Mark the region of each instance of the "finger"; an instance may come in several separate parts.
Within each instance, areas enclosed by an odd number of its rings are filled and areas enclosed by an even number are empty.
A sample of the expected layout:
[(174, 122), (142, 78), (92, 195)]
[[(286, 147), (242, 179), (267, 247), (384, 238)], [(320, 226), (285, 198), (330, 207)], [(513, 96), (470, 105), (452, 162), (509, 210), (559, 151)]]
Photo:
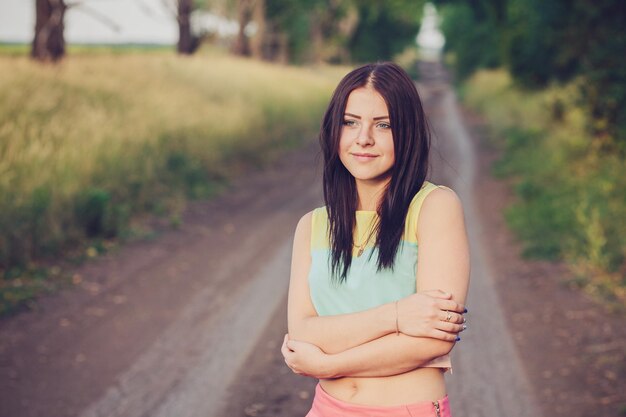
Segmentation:
[(465, 321), (465, 317), (461, 314), (451, 311), (446, 311), (448, 310), (444, 311), (440, 311), (437, 315), (437, 316), (441, 321), (449, 323), (459, 324), (463, 324)]
[(444, 322), (440, 322), (440, 323), (437, 327), (437, 329), (444, 331), (444, 332), (457, 334), (465, 330), (468, 327), (464, 324), (459, 324)]
[(452, 311), (457, 313), (462, 314), (465, 312), (465, 306), (456, 302), (457, 301), (451, 300), (437, 300), (437, 306), (442, 310)]
[(291, 351), (294, 351), (294, 347), (295, 341), (289, 339), (289, 335), (287, 334), (286, 334), (284, 339), (284, 343), (287, 348)]
[(285, 338), (281, 347), (281, 353), (282, 351), (284, 357), (287, 357), (294, 354), (294, 349), (293, 349), (289, 346), (292, 341), (290, 341), (286, 338)]
[(431, 337), (437, 339), (445, 341), (452, 342), (457, 341), (458, 337), (457, 334), (451, 333), (436, 329), (433, 329)]
[(285, 362), (290, 369), (291, 369), (293, 373), (300, 375), (302, 375), (303, 374), (301, 370), (298, 369), (295, 363), (286, 361)]
[(298, 374), (298, 372), (294, 366), (292, 366), (285, 358), (285, 364), (289, 367), (292, 372)]

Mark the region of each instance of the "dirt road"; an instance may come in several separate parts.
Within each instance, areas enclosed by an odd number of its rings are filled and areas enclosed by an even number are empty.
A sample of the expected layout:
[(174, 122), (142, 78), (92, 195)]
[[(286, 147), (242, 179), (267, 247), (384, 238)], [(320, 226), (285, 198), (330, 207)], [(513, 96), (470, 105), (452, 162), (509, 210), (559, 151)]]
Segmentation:
[[(284, 293), (288, 278), (288, 240), (301, 213), (319, 202), (318, 188), (312, 187), (314, 168), (310, 150), (300, 150), (265, 172), (238, 182), (228, 194), (214, 201), (192, 205), (180, 230), (167, 232), (153, 241), (133, 244), (81, 268), (76, 274), (82, 278), (78, 288), (42, 300), (37, 310), (0, 321), (0, 416), (151, 415), (207, 415), (206, 409), (213, 409), (240, 364), (253, 346)], [(178, 406), (187, 411), (168, 414)]]
[[(542, 413), (536, 403), (517, 353), (495, 289), (492, 268), (484, 252), (481, 218), (477, 212), (474, 188), (476, 161), (474, 149), (457, 107), (455, 97), (438, 65), (424, 64), (421, 70), (423, 81), (419, 88), (436, 135), (432, 156), (433, 182), (452, 186), (463, 200), (471, 247), (472, 274), (467, 316), (469, 327), (453, 352), (453, 375), (447, 375), (453, 415), (468, 417), (540, 417)], [(272, 325), (256, 350), (267, 357), (261, 365), (257, 356), (251, 358), (244, 367), (231, 391), (227, 407), (215, 415), (242, 416), (247, 415), (270, 416), (302, 416), (311, 400), (308, 394), (314, 383), (291, 388), (276, 377), (286, 371), (280, 357), (270, 357), (277, 341), (284, 333), (284, 326), (279, 326), (286, 313), (281, 307)]]
[[(284, 331), (285, 318), (283, 309), (288, 277), (291, 236), (298, 218), (313, 207), (321, 205), (315, 148), (290, 154), (272, 170), (241, 181), (231, 194), (211, 203), (196, 205), (188, 215), (183, 229), (150, 243), (142, 243), (79, 270), (83, 288), (42, 302), (40, 310), (2, 323), (2, 352), (10, 372), (1, 389), (7, 416), (77, 415), (82, 417), (103, 416), (205, 417), (229, 415), (247, 401), (241, 389), (280, 390), (278, 400), (248, 403), (242, 412), (252, 415), (302, 415), (310, 401), (312, 381), (290, 375), (280, 360), (278, 344)], [(472, 287), (468, 301), (470, 329), (454, 353), (454, 375), (450, 380), (453, 409), (464, 404), (464, 416), (539, 416), (527, 391), (527, 382), (512, 345), (481, 249), (480, 224), (473, 207), (472, 190), (474, 158), (451, 92), (435, 72), (421, 89), (437, 134), (433, 181), (452, 186), (463, 199), (472, 246)], [(245, 388), (251, 378), (266, 378), (264, 382)], [(258, 355), (265, 355), (269, 362), (264, 367)], [(279, 375), (290, 381), (275, 380)]]
[[(283, 363), (279, 348), (286, 326), (285, 296), (287, 291), (291, 238), (298, 218), (311, 208), (322, 205), (316, 144), (289, 153), (265, 172), (251, 174), (237, 181), (229, 193), (210, 202), (192, 203), (179, 230), (165, 231), (154, 241), (135, 243), (78, 269), (77, 288), (41, 300), (37, 309), (0, 322), (0, 416), (122, 416), (126, 417), (303, 416), (308, 408), (315, 381), (293, 375)], [(543, 414), (537, 405), (525, 370), (529, 366), (519, 358), (509, 317), (503, 309), (496, 288), (493, 260), (487, 253), (492, 236), (485, 236), (485, 222), (490, 220), (476, 200), (475, 182), (477, 165), (475, 150), (457, 107), (454, 96), (438, 66), (423, 66), (424, 79), (420, 87), (436, 136), (433, 152), (433, 181), (454, 187), (463, 200), (472, 250), (472, 279), (468, 305), (469, 328), (453, 352), (454, 373), (448, 379), (454, 416), (471, 417), (539, 417)]]

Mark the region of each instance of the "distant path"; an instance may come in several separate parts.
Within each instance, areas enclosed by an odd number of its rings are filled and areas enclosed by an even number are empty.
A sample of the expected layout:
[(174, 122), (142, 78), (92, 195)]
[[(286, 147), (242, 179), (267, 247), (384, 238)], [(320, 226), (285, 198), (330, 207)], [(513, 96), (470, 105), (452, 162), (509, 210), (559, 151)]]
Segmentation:
[[(292, 375), (282, 362), (279, 349), (286, 322), (285, 302), (292, 235), (300, 215), (321, 204), (316, 145), (289, 154), (267, 172), (250, 176), (236, 184), (232, 192), (212, 202), (192, 204), (180, 231), (168, 232), (153, 242), (138, 243), (80, 269), (81, 288), (42, 301), (39, 311), (26, 313), (0, 323), (0, 416), (104, 416), (145, 417), (302, 416), (310, 403), (313, 380)], [(437, 66), (423, 66), (424, 84), (420, 87), (437, 137), (433, 151), (434, 181), (452, 186), (463, 200), (472, 248), (472, 279), (468, 307), (469, 328), (453, 352), (454, 375), (448, 377), (454, 417), (540, 417), (503, 316), (486, 258), (473, 187), (475, 164), (474, 152), (456, 106), (455, 97)]]

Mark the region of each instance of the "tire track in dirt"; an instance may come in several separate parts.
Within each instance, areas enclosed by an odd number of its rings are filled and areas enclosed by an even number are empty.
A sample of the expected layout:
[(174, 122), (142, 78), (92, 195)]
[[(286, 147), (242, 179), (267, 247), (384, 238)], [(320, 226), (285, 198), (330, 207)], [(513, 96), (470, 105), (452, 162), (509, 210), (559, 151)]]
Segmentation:
[[(216, 289), (209, 286), (197, 293), (187, 306), (177, 321), (161, 335), (157, 341), (135, 362), (131, 368), (118, 378), (119, 382), (113, 387), (109, 388), (104, 396), (82, 413), (81, 417), (112, 416), (129, 417), (148, 415), (156, 417), (181, 416), (212, 416), (212, 410), (221, 405), (227, 387), (242, 363), (247, 357), (274, 312), (277, 302), (283, 298), (282, 290), (289, 273), (290, 246), (284, 243), (259, 273), (251, 281), (238, 286), (232, 294), (221, 292), (216, 300)], [(252, 259), (239, 255), (226, 256), (224, 265), (251, 263)], [(215, 282), (236, 278), (239, 274), (223, 270)], [(198, 352), (191, 362), (188, 357), (190, 347)], [(207, 300), (212, 300), (211, 307), (207, 307)]]
[[(283, 298), (289, 275), (291, 244), (283, 234), (276, 234), (291, 216), (291, 224), (307, 205), (316, 199), (317, 193), (310, 187), (297, 194), (298, 198), (288, 199), (262, 218), (249, 218), (250, 226), (239, 250), (222, 254), (219, 268), (212, 272), (210, 283), (194, 295), (175, 322), (136, 360), (131, 368), (118, 377), (118, 383), (107, 389), (106, 394), (81, 413), (80, 417), (110, 416), (131, 417), (149, 416), (160, 417), (211, 417), (223, 404), (226, 390), (243, 361), (247, 358), (279, 303)], [(268, 237), (276, 237), (275, 241), (268, 242)], [(235, 281), (237, 285), (223, 285)], [(195, 355), (189, 355), (189, 350), (195, 351)], [(255, 273), (257, 266), (263, 268)]]

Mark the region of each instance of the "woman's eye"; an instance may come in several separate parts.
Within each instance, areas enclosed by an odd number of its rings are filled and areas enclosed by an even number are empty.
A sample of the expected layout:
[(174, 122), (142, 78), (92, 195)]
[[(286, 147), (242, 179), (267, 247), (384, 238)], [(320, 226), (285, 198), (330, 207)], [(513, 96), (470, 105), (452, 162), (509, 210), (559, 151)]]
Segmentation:
[(353, 120), (344, 120), (343, 123), (343, 125), (348, 126), (353, 126), (357, 123)]
[(389, 123), (381, 123), (377, 125), (379, 126), (378, 127), (385, 129), (389, 129), (391, 127)]

